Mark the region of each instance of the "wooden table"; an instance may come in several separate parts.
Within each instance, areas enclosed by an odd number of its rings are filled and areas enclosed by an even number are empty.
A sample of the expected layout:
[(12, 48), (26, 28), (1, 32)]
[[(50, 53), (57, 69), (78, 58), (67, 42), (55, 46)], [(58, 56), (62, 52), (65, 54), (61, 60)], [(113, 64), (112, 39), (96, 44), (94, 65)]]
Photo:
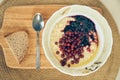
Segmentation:
[(0, 46), (0, 80), (115, 80), (116, 75), (118, 71), (118, 69), (120, 65), (120, 57), (119, 50), (120, 46), (119, 42), (120, 40), (118, 32), (117, 27), (112, 17), (107, 10), (99, 0), (77, 0), (79, 1), (71, 0), (39, 0), (5, 0), (5, 2), (1, 5), (0, 6), (0, 26), (2, 26), (3, 16), (3, 12), (4, 14), (5, 9), (11, 6), (20, 5), (25, 5), (48, 4), (78, 4), (82, 4), (90, 6), (95, 6), (101, 8), (103, 11), (103, 15), (108, 21), (111, 27), (113, 34), (114, 42), (112, 51), (111, 55), (107, 61), (105, 65), (96, 72), (87, 76), (81, 77), (74, 77), (67, 75), (64, 74), (55, 69), (42, 69), (39, 71), (38, 71), (31, 69), (23, 70), (25, 69), (12, 69), (7, 67), (5, 61), (2, 49)]

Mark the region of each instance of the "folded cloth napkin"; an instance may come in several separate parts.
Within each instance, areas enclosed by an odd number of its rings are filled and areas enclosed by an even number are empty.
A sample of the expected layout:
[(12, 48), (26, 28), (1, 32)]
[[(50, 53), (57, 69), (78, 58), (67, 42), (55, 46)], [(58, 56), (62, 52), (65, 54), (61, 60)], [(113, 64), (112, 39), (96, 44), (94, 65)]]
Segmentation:
[(117, 75), (116, 80), (120, 80), (120, 67)]
[(3, 0), (0, 0), (0, 4), (1, 4)]

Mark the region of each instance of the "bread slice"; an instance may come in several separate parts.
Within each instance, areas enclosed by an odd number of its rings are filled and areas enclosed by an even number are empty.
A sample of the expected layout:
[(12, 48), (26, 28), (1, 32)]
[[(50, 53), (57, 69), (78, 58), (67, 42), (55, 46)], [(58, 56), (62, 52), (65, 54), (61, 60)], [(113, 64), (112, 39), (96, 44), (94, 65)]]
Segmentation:
[(7, 36), (6, 35), (6, 40), (9, 46), (9, 47), (12, 51), (12, 52), (16, 59), (19, 64), (23, 59), (26, 53), (27, 53), (28, 47), (28, 34), (24, 31), (17, 31), (19, 32), (15, 32)]

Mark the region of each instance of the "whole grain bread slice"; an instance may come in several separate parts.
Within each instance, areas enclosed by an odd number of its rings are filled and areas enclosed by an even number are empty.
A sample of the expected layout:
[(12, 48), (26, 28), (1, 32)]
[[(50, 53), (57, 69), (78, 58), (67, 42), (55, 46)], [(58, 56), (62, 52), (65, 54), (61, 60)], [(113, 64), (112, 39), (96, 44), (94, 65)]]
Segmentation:
[(6, 40), (9, 46), (9, 48), (10, 48), (18, 63), (20, 64), (20, 63), (23, 59), (26, 53), (27, 53), (28, 47), (28, 36), (27, 32), (23, 31), (17, 31), (19, 32), (15, 32), (7, 36), (6, 35)]

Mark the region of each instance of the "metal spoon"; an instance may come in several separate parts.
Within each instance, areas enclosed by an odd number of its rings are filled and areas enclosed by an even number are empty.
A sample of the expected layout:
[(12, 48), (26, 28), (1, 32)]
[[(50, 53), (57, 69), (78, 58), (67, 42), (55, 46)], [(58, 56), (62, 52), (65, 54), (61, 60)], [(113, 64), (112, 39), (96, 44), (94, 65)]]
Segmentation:
[(36, 51), (36, 69), (40, 69), (40, 51), (39, 38), (39, 33), (44, 26), (44, 22), (41, 14), (40, 13), (36, 13), (33, 19), (32, 25), (37, 34), (37, 38)]

